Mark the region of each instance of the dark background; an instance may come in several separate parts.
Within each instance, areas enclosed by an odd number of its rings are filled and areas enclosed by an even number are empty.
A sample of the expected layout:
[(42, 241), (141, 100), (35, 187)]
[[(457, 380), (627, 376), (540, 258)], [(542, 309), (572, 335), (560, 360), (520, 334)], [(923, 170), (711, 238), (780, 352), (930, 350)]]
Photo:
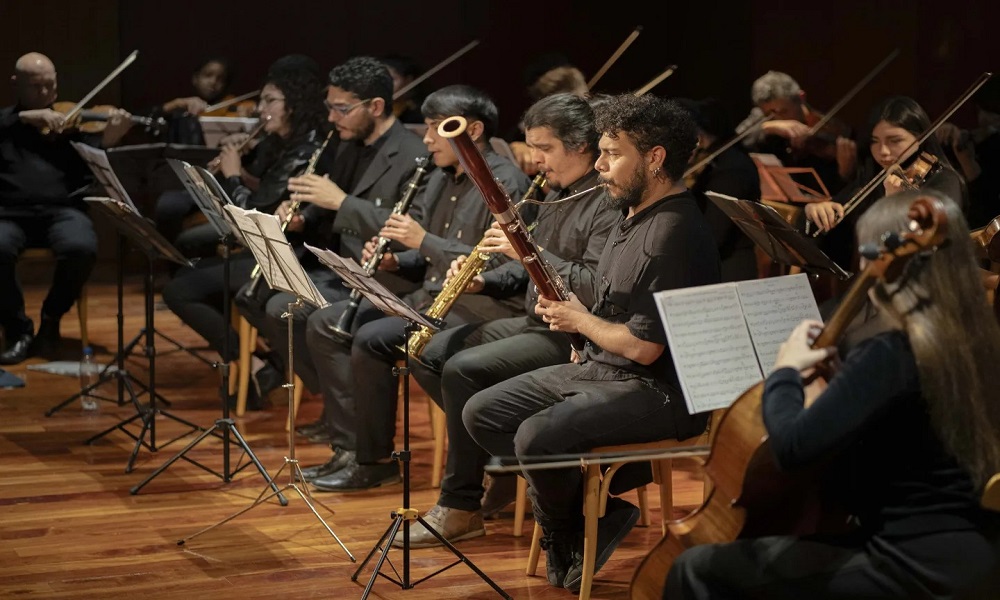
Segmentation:
[[(480, 86), (494, 97), (500, 109), (501, 131), (510, 131), (528, 104), (521, 73), (534, 56), (551, 51), (563, 51), (590, 78), (639, 24), (643, 32), (599, 82), (594, 91), (613, 93), (639, 88), (674, 63), (680, 68), (652, 91), (663, 96), (718, 97), (740, 118), (749, 110), (751, 82), (770, 68), (787, 72), (797, 79), (814, 105), (821, 110), (831, 106), (895, 47), (901, 55), (841, 111), (840, 118), (860, 128), (870, 107), (886, 95), (903, 94), (917, 98), (934, 120), (983, 72), (995, 68), (1000, 54), (1000, 33), (990, 8), (995, 2), (964, 0), (948, 2), (850, 0), (812, 4), (805, 0), (753, 0), (741, 2), (662, 2), (645, 8), (636, 3), (549, 1), (441, 0), (434, 2), (376, 2), (357, 0), (322, 2), (245, 0), (225, 2), (182, 0), (155, 2), (132, 0), (7, 0), (0, 9), (0, 65), (11, 72), (16, 58), (29, 50), (48, 54), (58, 67), (61, 100), (75, 100), (83, 96), (134, 49), (140, 58), (93, 100), (139, 112), (156, 103), (191, 94), (190, 73), (203, 58), (217, 54), (230, 56), (236, 66), (233, 94), (258, 88), (269, 63), (287, 53), (306, 53), (328, 68), (353, 55), (395, 53), (411, 55), (427, 70), (475, 38), (481, 44), (425, 82), (427, 91), (456, 82)], [(968, 104), (952, 120), (962, 126), (972, 126), (976, 115)], [(13, 103), (11, 86), (0, 84), (0, 106)]]

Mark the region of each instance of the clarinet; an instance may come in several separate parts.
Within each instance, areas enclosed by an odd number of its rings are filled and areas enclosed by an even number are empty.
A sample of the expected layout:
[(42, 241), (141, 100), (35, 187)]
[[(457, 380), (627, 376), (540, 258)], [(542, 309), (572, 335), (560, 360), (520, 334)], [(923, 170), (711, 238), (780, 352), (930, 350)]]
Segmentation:
[[(335, 325), (329, 328), (330, 332), (342, 342), (349, 345), (354, 337), (351, 331), (356, 314), (362, 298), (362, 293), (354, 289), (350, 296), (349, 303)], [(417, 168), (412, 177), (403, 196), (396, 204), (393, 209), (392, 214), (402, 215), (406, 213), (427, 171), (430, 160), (429, 156), (416, 158)], [(382, 259), (388, 250), (391, 239), (379, 236), (373, 255), (362, 265), (367, 274), (371, 277), (375, 274)]]
[[(299, 176), (308, 175), (314, 172), (319, 159), (327, 146), (336, 129), (331, 129), (324, 141), (313, 153), (305, 169)], [(245, 297), (253, 297), (256, 295), (262, 275), (259, 263), (253, 269), (251, 275), (251, 281), (244, 293)], [(291, 200), (289, 208), (285, 218), (281, 224), (281, 230), (284, 232), (292, 220), (298, 213), (300, 209), (301, 201), (297, 200)]]
[[(540, 295), (552, 300), (565, 301), (569, 299), (570, 293), (562, 279), (551, 265), (543, 257), (532, 237), (530, 232), (509, 196), (498, 183), (481, 152), (466, 130), (469, 122), (463, 117), (453, 116), (442, 121), (438, 128), (439, 135), (448, 140), (456, 152), (464, 169), (472, 179), (482, 194), (490, 210), (517, 254)], [(582, 352), (585, 345), (585, 337), (578, 333), (567, 333), (576, 352)]]

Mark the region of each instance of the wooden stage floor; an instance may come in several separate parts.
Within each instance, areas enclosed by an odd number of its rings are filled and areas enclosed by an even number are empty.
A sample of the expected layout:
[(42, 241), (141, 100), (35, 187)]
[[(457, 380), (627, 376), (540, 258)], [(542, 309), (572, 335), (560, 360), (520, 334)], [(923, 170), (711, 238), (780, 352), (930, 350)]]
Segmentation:
[[(132, 406), (103, 401), (99, 417), (82, 416), (78, 401), (46, 418), (45, 411), (79, 391), (79, 379), (27, 370), (28, 365), (46, 362), (37, 358), (5, 369), (27, 381), (24, 388), (0, 390), (0, 591), (2, 598), (241, 598), (360, 598), (375, 560), (354, 583), (350, 579), (356, 567), (293, 491), (285, 508), (273, 500), (179, 547), (177, 542), (249, 505), (265, 485), (252, 464), (229, 483), (181, 459), (132, 496), (130, 490), (195, 437), (175, 421), (160, 415), (155, 421), (157, 443), (182, 436), (154, 452), (140, 448), (132, 473), (123, 472), (136, 442), (117, 429), (88, 446), (84, 440), (137, 413)], [(487, 524), (487, 536), (457, 544), (465, 555), (514, 598), (571, 599), (574, 594), (547, 586), (542, 559), (537, 577), (524, 574), (530, 539), (530, 518), (521, 537), (512, 537), (513, 519), (509, 513)], [(170, 402), (169, 413), (207, 428), (221, 415), (217, 372), (159, 337), (156, 341), (156, 391)], [(390, 523), (390, 512), (402, 504), (401, 484), (369, 493), (316, 495), (336, 513), (325, 519), (359, 561), (363, 560)], [(460, 564), (407, 590), (378, 577), (370, 598), (491, 600), (500, 596), (465, 565)], [(659, 538), (660, 515), (655, 493), (650, 493), (653, 527), (636, 527), (596, 578), (593, 599), (627, 599), (631, 573)], [(272, 475), (281, 466), (288, 451), (284, 425), (288, 409), (280, 393), (269, 410), (248, 413), (236, 426)], [(435, 503), (438, 491), (430, 487), (431, 443), (425, 395), (412, 385), (412, 507), (424, 511)], [(90, 284), (90, 336), (102, 364), (111, 359), (116, 348), (116, 287), (111, 283)], [(701, 484), (687, 465), (677, 464), (674, 487), (677, 517), (700, 501)], [(155, 312), (155, 329), (211, 357), (202, 340), (166, 309)], [(143, 327), (141, 279), (130, 277), (126, 284), (126, 342)], [(452, 562), (452, 554), (443, 549), (411, 550), (412, 582)], [(222, 443), (210, 437), (187, 455), (217, 472), (222, 470)], [(80, 360), (79, 333), (75, 309), (63, 319), (64, 360)], [(295, 450), (303, 465), (326, 461), (329, 449), (300, 439)], [(35, 319), (46, 288), (41, 285), (26, 285), (29, 313)], [(305, 397), (298, 423), (314, 421), (321, 408), (317, 398)], [(139, 380), (146, 381), (146, 361), (138, 347), (127, 363)], [(392, 550), (389, 559), (401, 571), (402, 551)], [(277, 483), (289, 482), (284, 473)]]

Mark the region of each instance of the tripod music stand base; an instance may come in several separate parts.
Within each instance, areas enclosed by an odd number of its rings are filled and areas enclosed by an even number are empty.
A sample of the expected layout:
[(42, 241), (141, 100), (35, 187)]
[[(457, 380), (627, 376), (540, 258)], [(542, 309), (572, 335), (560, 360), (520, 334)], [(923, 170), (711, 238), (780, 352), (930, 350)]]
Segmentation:
[[(126, 466), (125, 473), (131, 473), (140, 448), (144, 447), (152, 452), (156, 452), (160, 449), (195, 431), (205, 431), (202, 427), (157, 408), (151, 409), (147, 408), (99, 433), (84, 441), (85, 445), (89, 445), (116, 430), (121, 431), (136, 441)], [(190, 429), (185, 432), (158, 446), (153, 441), (146, 442), (146, 435), (152, 431), (155, 426), (155, 419), (157, 414), (161, 415), (184, 425)], [(138, 436), (124, 427), (138, 419), (142, 419), (142, 427)], [(126, 380), (126, 387), (130, 385)]]
[(312, 497), (308, 489), (300, 486), (294, 481), (296, 477), (305, 481), (297, 460), (286, 458), (284, 463), (275, 475), (274, 479), (278, 478), (289, 464), (292, 470), (289, 474), (290, 481), (279, 489), (274, 489), (273, 479), (269, 486), (265, 486), (254, 502), (248, 506), (218, 522), (185, 538), (178, 540), (177, 545), (184, 545), (188, 541), (232, 520), (276, 496), (281, 497), (282, 493), (291, 490), (295, 491), (327, 531), (344, 551), (352, 562), (356, 562), (356, 559), (326, 522), (316, 509), (314, 504), (321, 506), (332, 515), (334, 511), (322, 503)]

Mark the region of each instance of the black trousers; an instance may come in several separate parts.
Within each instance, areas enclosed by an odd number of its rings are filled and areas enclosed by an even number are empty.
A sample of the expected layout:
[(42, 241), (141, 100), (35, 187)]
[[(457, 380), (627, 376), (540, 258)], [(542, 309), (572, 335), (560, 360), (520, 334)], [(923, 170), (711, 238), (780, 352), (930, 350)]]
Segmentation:
[(770, 537), (742, 540), (727, 544), (696, 546), (682, 553), (674, 563), (667, 577), (664, 600), (726, 600), (739, 599), (796, 600), (804, 598), (853, 600), (865, 598), (894, 599), (995, 598), (998, 590), (996, 543), (977, 531), (953, 531), (918, 536), (885, 538), (876, 536), (867, 539)]
[(482, 485), (484, 468), (489, 456), (471, 437), (462, 419), (464, 407), (475, 393), (524, 373), (543, 367), (569, 362), (569, 346), (565, 334), (550, 331), (545, 325), (527, 317), (523, 316), (464, 325), (444, 330), (434, 335), (422, 353), (420, 363), (413, 363), (413, 374), (424, 390), (445, 412), (448, 437), (446, 468), (438, 501), (438, 505), (468, 511), (480, 510), (484, 490)]
[[(602, 365), (581, 365), (572, 363), (539, 369), (500, 383), (475, 394), (468, 402), (463, 413), (464, 422), (472, 438), (493, 456), (527, 462), (534, 458), (558, 454), (581, 454), (597, 446), (644, 442), (674, 438), (683, 439), (703, 432), (708, 416), (690, 417), (680, 394), (660, 387), (654, 380), (641, 378), (632, 373)], [(547, 531), (582, 531), (582, 471), (578, 468), (525, 470), (536, 520)]]
[(183, 227), (183, 220), (189, 215), (197, 212), (198, 208), (194, 200), (186, 190), (167, 190), (157, 198), (154, 208), (153, 217), (158, 231), (171, 243), (175, 243), (178, 236), (181, 232)]
[[(223, 258), (213, 257), (200, 260), (194, 267), (182, 267), (163, 289), (162, 296), (165, 303), (182, 321), (206, 340), (211, 348), (216, 351), (226, 360), (237, 360), (239, 353), (239, 335), (225, 318), (223, 301), (225, 285)], [(229, 283), (230, 299), (234, 300), (241, 287), (249, 281), (251, 272), (256, 263), (249, 250), (230, 256), (230, 279)], [(229, 342), (229, 356), (224, 356), (223, 351), (227, 337)], [(255, 313), (262, 314), (264, 309), (258, 305)], [(250, 312), (249, 307), (241, 307), (241, 312)]]
[(26, 313), (23, 292), (16, 275), (16, 262), (25, 248), (50, 248), (55, 255), (56, 263), (52, 284), (42, 306), (41, 315), (57, 320), (67, 313), (77, 299), (95, 264), (97, 253), (97, 237), (90, 219), (83, 211), (68, 207), (27, 208), (17, 212), (0, 210), (0, 326), (3, 326), (9, 339), (34, 332), (34, 324)]

